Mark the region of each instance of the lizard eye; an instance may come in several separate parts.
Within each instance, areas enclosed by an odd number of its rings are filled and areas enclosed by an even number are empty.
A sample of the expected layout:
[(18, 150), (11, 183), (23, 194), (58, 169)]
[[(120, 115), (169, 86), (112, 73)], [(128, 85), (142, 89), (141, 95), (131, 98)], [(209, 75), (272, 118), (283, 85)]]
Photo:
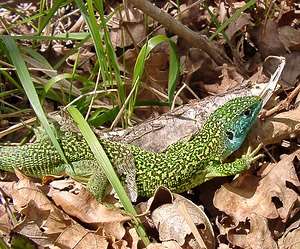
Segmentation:
[(250, 116), (251, 114), (251, 110), (250, 109), (246, 109), (243, 114), (246, 116)]
[(232, 140), (234, 136), (234, 133), (231, 131), (227, 131), (226, 134), (229, 140)]

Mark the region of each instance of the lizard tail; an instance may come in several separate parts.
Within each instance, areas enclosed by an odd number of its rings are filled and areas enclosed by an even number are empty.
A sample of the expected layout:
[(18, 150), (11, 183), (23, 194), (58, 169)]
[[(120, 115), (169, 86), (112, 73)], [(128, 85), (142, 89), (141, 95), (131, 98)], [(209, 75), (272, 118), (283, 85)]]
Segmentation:
[(46, 141), (42, 141), (37, 143), (20, 146), (0, 146), (0, 170), (8, 171), (9, 172), (13, 172), (17, 169), (26, 175), (34, 177), (41, 178), (46, 175), (53, 175), (62, 174), (64, 170), (62, 160), (59, 154), (51, 144), (51, 143)]

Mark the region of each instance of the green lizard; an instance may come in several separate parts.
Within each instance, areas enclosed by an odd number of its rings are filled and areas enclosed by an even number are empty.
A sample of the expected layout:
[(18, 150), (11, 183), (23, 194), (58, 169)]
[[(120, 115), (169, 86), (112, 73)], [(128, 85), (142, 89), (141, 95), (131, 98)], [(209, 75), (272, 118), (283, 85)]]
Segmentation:
[[(243, 171), (261, 155), (256, 155), (260, 147), (251, 152), (250, 150), (241, 158), (229, 163), (222, 163), (226, 158), (241, 146), (251, 126), (255, 120), (262, 106), (262, 98), (255, 96), (232, 99), (212, 113), (205, 123), (202, 129), (195, 134), (189, 141), (174, 143), (164, 152), (158, 153), (150, 152), (129, 144), (124, 144), (104, 139), (98, 138), (119, 175), (126, 177), (125, 186), (133, 201), (137, 195), (148, 197), (152, 195), (157, 188), (162, 185), (175, 192), (182, 192), (190, 189), (214, 177), (233, 175)], [(44, 138), (34, 143), (17, 147), (13, 146), (0, 146), (0, 169), (11, 172), (16, 168), (29, 176), (41, 178), (48, 175), (68, 175), (77, 180), (87, 184), (87, 188), (101, 201), (107, 182), (106, 178), (83, 137), (75, 132), (59, 132), (58, 140), (69, 162), (73, 164), (74, 170), (64, 163), (48, 138)]]

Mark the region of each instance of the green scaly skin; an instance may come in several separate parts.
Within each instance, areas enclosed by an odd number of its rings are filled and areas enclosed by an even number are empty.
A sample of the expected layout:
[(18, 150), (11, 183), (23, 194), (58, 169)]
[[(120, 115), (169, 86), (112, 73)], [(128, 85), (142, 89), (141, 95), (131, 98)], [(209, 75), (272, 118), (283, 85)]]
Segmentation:
[[(149, 152), (135, 146), (111, 141), (103, 139), (99, 139), (107, 154), (118, 172), (119, 165), (133, 163), (136, 171), (135, 181), (138, 195), (147, 197), (152, 195), (158, 186), (165, 186), (175, 192), (182, 192), (190, 189), (214, 177), (234, 175), (245, 170), (252, 161), (256, 160), (260, 156), (255, 156), (258, 150), (247, 154), (231, 163), (222, 163), (227, 157), (240, 147), (243, 142), (248, 131), (255, 120), (262, 106), (262, 100), (256, 96), (250, 97), (240, 97), (229, 101), (212, 113), (200, 131), (193, 136), (188, 142), (172, 144), (166, 152), (159, 153)], [(65, 164), (49, 140), (43, 139), (35, 143), (17, 147), (11, 146), (0, 146), (0, 169), (11, 172), (16, 168), (20, 170), (26, 175), (41, 178), (47, 175), (69, 175), (77, 180), (87, 183), (87, 188), (95, 195), (97, 199), (101, 199), (107, 184), (107, 180), (84, 139), (77, 133), (65, 132), (58, 139), (67, 158), (73, 165), (75, 171)]]

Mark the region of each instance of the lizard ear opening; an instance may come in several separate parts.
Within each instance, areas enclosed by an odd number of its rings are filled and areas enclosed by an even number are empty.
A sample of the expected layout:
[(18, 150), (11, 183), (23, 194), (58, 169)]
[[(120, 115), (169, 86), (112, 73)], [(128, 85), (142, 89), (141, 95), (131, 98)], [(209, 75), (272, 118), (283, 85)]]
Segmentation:
[(226, 134), (229, 140), (233, 140), (234, 136), (234, 133), (231, 131), (226, 131)]

